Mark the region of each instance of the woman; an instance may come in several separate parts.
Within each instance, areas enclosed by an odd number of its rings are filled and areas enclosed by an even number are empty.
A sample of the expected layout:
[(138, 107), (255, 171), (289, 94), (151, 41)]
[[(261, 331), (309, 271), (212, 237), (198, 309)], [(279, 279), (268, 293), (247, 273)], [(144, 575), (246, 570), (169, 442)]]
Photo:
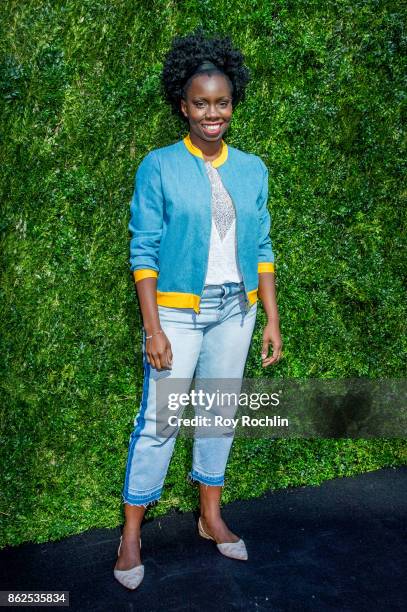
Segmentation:
[[(126, 588), (135, 589), (143, 579), (144, 571), (140, 555), (140, 527), (146, 508), (160, 498), (177, 435), (161, 435), (157, 428), (158, 410), (164, 407), (157, 402), (157, 382), (164, 378), (175, 378), (188, 389), (192, 379), (235, 379), (241, 382), (256, 319), (258, 296), (269, 318), (263, 332), (262, 365), (266, 367), (279, 361), (282, 347), (274, 281), (274, 258), (270, 236), (270, 216), (267, 208), (268, 188), (268, 171), (260, 157), (227, 145), (223, 139), (231, 121), (233, 109), (243, 99), (249, 76), (241, 52), (233, 47), (228, 37), (207, 39), (200, 28), (194, 35), (175, 38), (165, 61), (162, 77), (164, 95), (175, 113), (188, 125), (189, 130), (183, 139), (173, 144), (150, 151), (138, 167), (131, 207), (130, 267), (133, 272), (143, 320), (144, 385), (141, 403), (130, 439), (123, 495), (125, 518), (114, 575)], [(234, 434), (194, 438), (192, 470), (188, 474), (189, 482), (199, 482), (200, 504), (199, 534), (215, 541), (220, 553), (235, 559), (247, 560), (247, 551), (243, 540), (229, 529), (221, 517), (220, 502), (225, 470)], [(274, 350), (268, 357), (270, 343)]]

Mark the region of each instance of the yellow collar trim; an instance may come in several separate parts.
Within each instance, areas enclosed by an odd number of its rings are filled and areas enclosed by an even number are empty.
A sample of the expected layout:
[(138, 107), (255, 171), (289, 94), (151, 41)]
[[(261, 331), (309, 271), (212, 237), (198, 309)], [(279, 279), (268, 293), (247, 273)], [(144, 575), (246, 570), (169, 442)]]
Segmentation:
[[(221, 142), (222, 144), (222, 149), (220, 155), (216, 159), (211, 161), (212, 166), (216, 168), (221, 165), (227, 160), (228, 154), (228, 147), (222, 138)], [(183, 139), (185, 145), (189, 152), (196, 156), (201, 157), (199, 158), (204, 159), (202, 152), (199, 148), (192, 143), (189, 132)]]

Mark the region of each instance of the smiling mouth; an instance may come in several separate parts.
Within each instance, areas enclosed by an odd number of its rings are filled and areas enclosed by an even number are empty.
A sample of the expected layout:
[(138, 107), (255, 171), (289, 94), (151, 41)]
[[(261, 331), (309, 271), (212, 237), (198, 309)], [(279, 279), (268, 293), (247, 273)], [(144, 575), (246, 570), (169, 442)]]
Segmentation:
[(223, 123), (210, 123), (206, 124), (201, 124), (203, 129), (208, 132), (212, 133), (216, 133), (221, 130), (220, 129), (223, 124)]

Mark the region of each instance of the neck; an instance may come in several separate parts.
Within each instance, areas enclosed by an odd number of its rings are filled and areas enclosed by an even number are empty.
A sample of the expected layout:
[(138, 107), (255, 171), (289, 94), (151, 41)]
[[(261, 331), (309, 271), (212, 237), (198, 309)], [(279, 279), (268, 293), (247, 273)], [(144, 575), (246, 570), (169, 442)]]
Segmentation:
[(211, 161), (217, 158), (220, 154), (222, 150), (222, 138), (212, 142), (209, 142), (201, 138), (191, 131), (189, 132), (190, 139), (193, 144), (201, 150), (205, 160), (207, 161)]

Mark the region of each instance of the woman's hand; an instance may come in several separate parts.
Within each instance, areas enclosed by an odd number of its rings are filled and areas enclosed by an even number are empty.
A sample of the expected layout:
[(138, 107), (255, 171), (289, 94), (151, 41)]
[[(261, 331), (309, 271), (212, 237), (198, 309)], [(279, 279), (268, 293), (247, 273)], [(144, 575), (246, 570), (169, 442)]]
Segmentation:
[[(278, 362), (282, 356), (282, 342), (279, 327), (279, 321), (274, 322), (269, 320), (263, 331), (263, 343), (261, 356), (262, 358), (262, 367), (266, 367), (269, 365), (278, 363)], [(272, 344), (273, 350), (272, 356), (268, 357), (269, 347), (270, 342)]]
[(148, 363), (157, 370), (166, 369), (171, 369), (173, 356), (170, 342), (163, 330), (161, 333), (155, 333), (152, 338), (146, 339), (146, 351)]

